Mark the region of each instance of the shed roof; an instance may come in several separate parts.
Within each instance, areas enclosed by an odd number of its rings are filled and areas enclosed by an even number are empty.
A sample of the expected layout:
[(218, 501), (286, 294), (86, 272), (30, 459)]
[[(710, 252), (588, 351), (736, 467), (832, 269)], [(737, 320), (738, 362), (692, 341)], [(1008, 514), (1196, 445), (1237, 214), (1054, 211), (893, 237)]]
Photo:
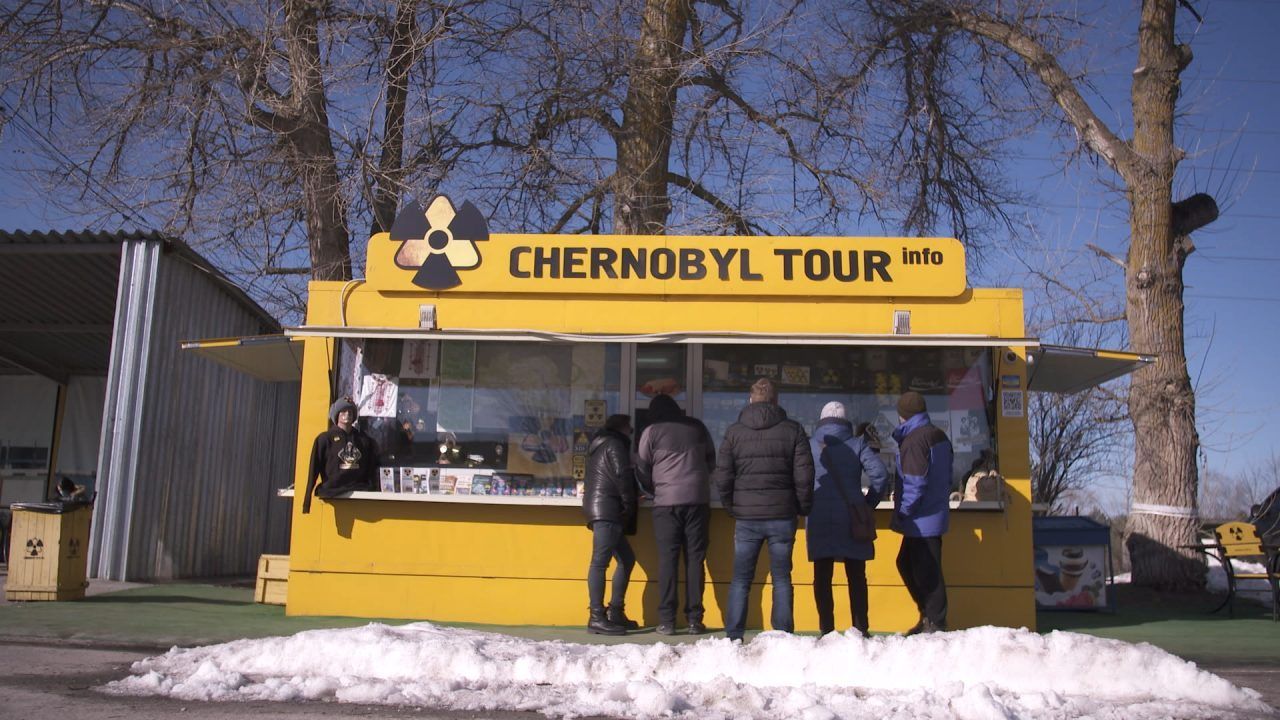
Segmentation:
[(130, 242), (159, 242), (168, 251), (209, 275), (245, 308), (261, 318), (268, 332), (279, 328), (276, 320), (190, 247), (180, 241), (155, 232), (133, 231), (0, 231), (0, 373), (36, 373), (62, 382), (68, 375), (105, 375), (109, 361), (115, 315), (122, 246)]

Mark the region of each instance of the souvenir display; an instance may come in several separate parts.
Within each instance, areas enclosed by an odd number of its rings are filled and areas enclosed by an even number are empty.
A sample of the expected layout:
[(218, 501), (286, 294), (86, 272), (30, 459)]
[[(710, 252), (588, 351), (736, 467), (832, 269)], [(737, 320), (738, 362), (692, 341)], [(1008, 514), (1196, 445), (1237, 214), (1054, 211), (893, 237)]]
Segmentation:
[(394, 467), (379, 467), (380, 491), (386, 493), (393, 493), (397, 491), (397, 481), (398, 469)]
[(364, 417), (391, 418), (396, 416), (398, 388), (398, 379), (375, 372), (364, 376), (361, 389), (360, 395), (357, 401), (359, 415)]
[(434, 340), (410, 340), (404, 342), (400, 373), (401, 378), (429, 379), (435, 377), (437, 373), (437, 364), (438, 342)]

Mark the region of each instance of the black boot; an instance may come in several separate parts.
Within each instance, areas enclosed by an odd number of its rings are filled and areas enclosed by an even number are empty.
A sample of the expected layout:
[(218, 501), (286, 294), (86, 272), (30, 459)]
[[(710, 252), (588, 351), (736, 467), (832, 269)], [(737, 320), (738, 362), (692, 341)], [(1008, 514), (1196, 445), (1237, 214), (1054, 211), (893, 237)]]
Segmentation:
[(640, 626), (638, 622), (630, 619), (626, 616), (623, 604), (610, 604), (607, 609), (607, 619), (615, 625), (619, 625), (628, 630), (637, 630)]
[(611, 622), (606, 615), (606, 610), (602, 607), (600, 608), (591, 608), (587, 628), (588, 633), (616, 636), (625, 635), (627, 630), (624, 626)]

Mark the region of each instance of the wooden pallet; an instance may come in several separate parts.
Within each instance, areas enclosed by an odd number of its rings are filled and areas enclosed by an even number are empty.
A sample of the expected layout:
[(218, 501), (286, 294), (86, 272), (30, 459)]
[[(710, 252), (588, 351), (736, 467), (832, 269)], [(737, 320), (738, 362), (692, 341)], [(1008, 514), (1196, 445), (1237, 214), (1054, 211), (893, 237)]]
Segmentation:
[(255, 602), (265, 604), (282, 605), (286, 604), (289, 567), (289, 555), (264, 555), (260, 556), (255, 591)]

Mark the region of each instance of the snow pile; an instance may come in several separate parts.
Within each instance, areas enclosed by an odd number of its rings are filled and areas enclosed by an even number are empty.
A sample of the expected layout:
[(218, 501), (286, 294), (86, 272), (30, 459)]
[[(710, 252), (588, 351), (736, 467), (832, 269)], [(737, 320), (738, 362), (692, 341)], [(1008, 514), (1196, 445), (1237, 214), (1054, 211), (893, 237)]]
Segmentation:
[(693, 644), (590, 645), (528, 640), (502, 635), (418, 623), (394, 627), (374, 623), (357, 629), (305, 631), (290, 637), (246, 640), (193, 649), (177, 649), (133, 664), (133, 675), (105, 687), (112, 694), (160, 695), (189, 700), (312, 700), (416, 706), (472, 712), (526, 709), (554, 717), (600, 715), (624, 718), (924, 718), (1215, 718), (1270, 712), (1256, 692), (1237, 687), (1155, 647), (1062, 632), (1041, 635), (1025, 630), (990, 627), (914, 637), (887, 636), (865, 640), (855, 632), (816, 637), (767, 632), (746, 644), (710, 637)]

